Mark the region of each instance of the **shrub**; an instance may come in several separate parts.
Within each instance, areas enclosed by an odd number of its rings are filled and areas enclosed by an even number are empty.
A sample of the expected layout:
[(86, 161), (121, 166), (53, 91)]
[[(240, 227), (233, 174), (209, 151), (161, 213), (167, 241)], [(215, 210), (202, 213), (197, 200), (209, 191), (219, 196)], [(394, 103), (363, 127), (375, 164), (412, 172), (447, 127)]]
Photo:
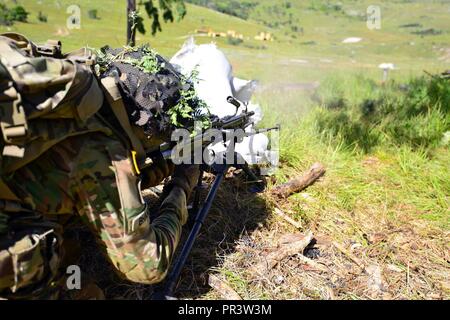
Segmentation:
[(96, 9), (92, 9), (88, 11), (88, 16), (90, 19), (94, 19), (95, 20), (99, 19), (98, 14), (98, 10)]
[(300, 45), (314, 45), (318, 44), (314, 41), (304, 41), (306, 42), (301, 42)]
[(0, 25), (9, 26), (13, 24), (13, 21), (8, 8), (2, 3), (0, 3)]
[(187, 0), (187, 2), (206, 7), (227, 14), (238, 17), (242, 19), (247, 20), (252, 9), (258, 5), (258, 1), (254, 0), (193, 0)]
[(422, 24), (418, 23), (408, 23), (410, 24), (405, 24), (398, 26), (401, 28), (421, 28), (422, 26)]
[(344, 146), (350, 149), (359, 149), (365, 152), (369, 152), (379, 141), (379, 134), (367, 123), (354, 118), (352, 115), (343, 110), (329, 110), (321, 108), (316, 114), (316, 125), (319, 131), (326, 136), (329, 136), (343, 142)]
[(25, 22), (27, 22), (27, 18), (29, 14), (22, 6), (16, 6), (10, 10), (11, 19), (14, 21)]
[(0, 25), (10, 26), (13, 25), (14, 21), (27, 22), (27, 18), (29, 14), (22, 6), (17, 6), (11, 9), (7, 8), (5, 4), (1, 3), (0, 4)]
[(428, 35), (438, 35), (442, 34), (442, 30), (432, 28), (428, 29), (422, 30), (411, 32), (412, 34), (421, 35), (422, 37)]
[(258, 45), (246, 44), (243, 46), (250, 49), (261, 50), (266, 50), (268, 49), (267, 46), (263, 45)]
[(238, 38), (234, 38), (230, 36), (228, 36), (227, 39), (227, 43), (231, 45), (237, 46), (243, 43), (244, 42), (243, 40)]
[(387, 134), (396, 144), (403, 145), (409, 145), (415, 148), (432, 148), (438, 146), (442, 140), (446, 131), (448, 130), (448, 123), (445, 119), (445, 116), (438, 110), (431, 110), (426, 114), (422, 114), (409, 118), (402, 119), (398, 121), (391, 121), (385, 125), (384, 130)]
[(48, 20), (47, 15), (43, 14), (40, 10), (38, 14), (38, 20), (41, 22), (47, 23)]

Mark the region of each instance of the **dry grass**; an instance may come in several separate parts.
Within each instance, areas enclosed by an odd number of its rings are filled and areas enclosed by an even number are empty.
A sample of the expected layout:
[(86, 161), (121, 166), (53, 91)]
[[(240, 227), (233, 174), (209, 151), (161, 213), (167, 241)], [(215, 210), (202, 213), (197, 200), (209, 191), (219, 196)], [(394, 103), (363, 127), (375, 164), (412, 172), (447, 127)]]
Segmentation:
[[(314, 243), (297, 256), (286, 259), (262, 275), (248, 273), (252, 266), (261, 262), (270, 250), (276, 246), (277, 239), (286, 234), (297, 230), (270, 212), (265, 225), (239, 239), (233, 253), (224, 256), (219, 254), (221, 264), (210, 271), (218, 274), (235, 289), (238, 294), (245, 299), (446, 299), (450, 298), (448, 267), (449, 259), (448, 232), (422, 221), (417, 221), (415, 217), (400, 207), (394, 219), (380, 214), (379, 208), (361, 204), (353, 212), (336, 211), (331, 208), (305, 226), (303, 230), (312, 229), (315, 235)], [(304, 255), (325, 268), (315, 268), (305, 262), (299, 255)], [(297, 205), (290, 200), (281, 206), (287, 212)], [(215, 292), (211, 291), (201, 298), (213, 299), (220, 298)], [(311, 188), (322, 188), (325, 183)]]
[[(302, 221), (292, 213), (300, 211), (315, 211), (321, 206), (317, 198), (306, 192), (283, 203), (276, 203), (282, 210), (303, 223), (302, 233), (312, 229), (315, 239), (305, 251), (283, 260), (276, 266), (262, 274), (250, 273), (251, 268), (264, 260), (265, 256), (275, 248), (279, 239), (286, 234), (298, 232), (296, 228), (274, 213), (274, 204), (269, 193), (256, 195), (246, 191), (247, 186), (242, 177), (227, 179), (221, 188), (215, 203), (184, 270), (176, 293), (177, 297), (188, 299), (221, 299), (220, 293), (210, 288), (208, 284), (208, 274), (215, 274), (245, 299), (450, 299), (449, 260), (449, 232), (417, 217), (413, 208), (400, 204), (395, 204), (395, 214), (377, 205), (360, 202), (350, 211), (329, 207), (320, 209), (320, 213), (312, 219)], [(117, 278), (108, 263), (97, 255), (92, 255), (95, 245), (85, 233), (80, 237), (85, 245), (81, 265), (91, 276), (95, 277), (109, 299), (149, 299), (153, 287), (127, 283)], [(325, 192), (337, 185), (327, 176), (307, 191), (319, 190)], [(363, 166), (380, 167), (379, 161), (372, 157), (363, 161)], [(318, 264), (320, 268), (305, 262), (304, 255)]]

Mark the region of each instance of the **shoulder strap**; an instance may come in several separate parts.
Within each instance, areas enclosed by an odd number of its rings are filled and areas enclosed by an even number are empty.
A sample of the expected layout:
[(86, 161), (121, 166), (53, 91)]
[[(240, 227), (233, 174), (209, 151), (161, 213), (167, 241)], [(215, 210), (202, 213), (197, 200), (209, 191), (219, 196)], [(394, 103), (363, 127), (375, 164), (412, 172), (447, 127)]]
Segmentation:
[[(146, 155), (143, 145), (134, 133), (131, 126), (126, 110), (121, 94), (117, 86), (113, 77), (106, 77), (101, 80), (102, 86), (106, 96), (107, 100), (110, 105), (113, 112), (119, 122), (129, 139), (133, 150), (132, 149), (133, 160), (135, 163), (144, 163)], [(139, 169), (137, 166), (136, 170), (139, 174)]]
[(2, 179), (0, 176), (0, 199), (4, 200), (15, 201), (20, 201), (20, 200), (11, 190)]
[(23, 157), (24, 151), (22, 144), (23, 139), (27, 137), (28, 131), (28, 126), (25, 113), (22, 105), (21, 104), (21, 97), (14, 87), (11, 81), (7, 81), (7, 88), (0, 92), (0, 106), (1, 110), (0, 115), (0, 130), (3, 136), (3, 140), (9, 145), (5, 145), (2, 152), (3, 156), (7, 156), (20, 158)]

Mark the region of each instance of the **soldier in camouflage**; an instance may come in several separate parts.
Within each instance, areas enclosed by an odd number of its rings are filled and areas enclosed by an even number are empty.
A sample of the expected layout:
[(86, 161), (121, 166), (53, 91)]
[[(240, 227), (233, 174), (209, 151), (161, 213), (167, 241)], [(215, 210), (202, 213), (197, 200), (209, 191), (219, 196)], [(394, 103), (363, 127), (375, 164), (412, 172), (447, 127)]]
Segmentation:
[[(136, 283), (153, 284), (164, 280), (180, 238), (182, 227), (188, 220), (187, 201), (198, 179), (198, 168), (194, 166), (176, 167), (164, 161), (154, 164), (138, 174), (127, 144), (106, 129), (75, 135), (70, 135), (18, 169), (3, 175), (0, 181), (0, 298), (11, 299), (40, 299), (57, 298), (63, 284), (62, 278), (64, 271), (64, 246), (62, 217), (78, 215), (95, 235), (100, 249), (114, 266), (121, 277)], [(173, 179), (166, 187), (167, 195), (162, 203), (159, 217), (150, 222), (148, 208), (141, 195), (141, 189), (157, 185), (171, 174)], [(40, 72), (44, 74), (53, 72), (55, 58), (40, 56)], [(8, 65), (4, 37), (0, 37), (0, 70)], [(0, 90), (4, 89), (6, 73), (0, 72)], [(145, 145), (152, 144), (150, 140), (141, 142)], [(6, 100), (0, 97), (0, 104)], [(146, 134), (139, 135), (145, 140)], [(62, 58), (60, 64), (66, 63)]]

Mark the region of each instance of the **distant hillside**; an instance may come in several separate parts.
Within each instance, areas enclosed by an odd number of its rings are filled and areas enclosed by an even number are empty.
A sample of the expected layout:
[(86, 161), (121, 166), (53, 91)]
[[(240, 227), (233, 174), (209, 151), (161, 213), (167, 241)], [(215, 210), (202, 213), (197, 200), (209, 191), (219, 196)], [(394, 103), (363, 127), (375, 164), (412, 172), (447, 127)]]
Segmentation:
[[(291, 69), (295, 66), (302, 69), (302, 77), (314, 79), (335, 69), (362, 68), (378, 73), (377, 66), (384, 62), (393, 62), (404, 75), (408, 75), (410, 71), (437, 70), (447, 69), (450, 61), (450, 28), (449, 19), (450, 1), (425, 1), (403, 0), (393, 1), (381, 0), (377, 2), (381, 10), (381, 30), (371, 30), (367, 28), (365, 15), (368, 6), (373, 4), (373, 0), (344, 0), (337, 2), (322, 0), (189, 0), (186, 17), (180, 22), (163, 24), (163, 31), (155, 36), (137, 34), (138, 43), (149, 43), (163, 54), (169, 56), (175, 53), (190, 35), (195, 35), (197, 43), (217, 42), (240, 72), (247, 76), (261, 76), (261, 71), (268, 74), (263, 77), (271, 78), (271, 71), (267, 65)], [(11, 26), (0, 25), (0, 32), (10, 31), (22, 33), (39, 42), (52, 38), (61, 39), (66, 51), (84, 46), (99, 47), (106, 45), (121, 46), (125, 44), (126, 0), (0, 0), (9, 7), (22, 4), (29, 14), (26, 22), (16, 22)], [(70, 15), (66, 10), (72, 5), (80, 6), (81, 13), (81, 29), (71, 29), (66, 26)], [(232, 41), (226, 37), (211, 38), (197, 30), (210, 30), (223, 34), (232, 31), (243, 35), (242, 41)], [(258, 41), (254, 37), (261, 32), (269, 32), (275, 37), (275, 41)], [(360, 38), (361, 42), (346, 44), (342, 41), (348, 38)], [(148, 31), (151, 22), (145, 17)]]
[[(375, 2), (368, 0), (343, 0), (339, 1), (321, 0), (306, 0), (302, 1), (288, 0), (186, 0), (188, 2), (202, 6), (247, 20), (252, 20), (285, 33), (293, 35), (303, 34), (305, 29), (311, 28), (311, 21), (316, 27), (320, 27), (321, 19), (317, 20), (316, 17), (327, 17), (329, 26), (333, 26), (337, 19), (350, 25), (359, 22), (366, 23), (367, 9), (370, 5), (379, 5), (382, 10), (382, 19), (389, 23), (393, 16), (399, 22), (405, 19), (410, 21), (404, 23), (396, 23), (392, 26), (400, 30), (403, 26), (404, 31), (420, 35), (437, 35), (442, 33), (449, 32), (448, 15), (450, 11), (450, 1), (429, 1), (411, 0), (393, 1), (383, 0)], [(428, 21), (431, 12), (435, 21)], [(435, 14), (441, 15), (442, 19)], [(427, 20), (427, 23), (420, 23)]]
[[(45, 41), (50, 38), (57, 38), (63, 41), (65, 50), (72, 50), (82, 46), (100, 47), (108, 44), (112, 46), (120, 46), (125, 44), (126, 0), (61, 0), (54, 1), (46, 0), (0, 0), (0, 4), (6, 4), (9, 8), (19, 5), (23, 6), (29, 14), (26, 23), (17, 22), (9, 26), (0, 24), (0, 32), (19, 32), (24, 34), (36, 41)], [(164, 54), (173, 54), (181, 45), (189, 34), (195, 34), (195, 30), (203, 28), (210, 28), (218, 32), (226, 32), (230, 29), (243, 34), (250, 39), (266, 28), (254, 22), (250, 22), (201, 7), (187, 4), (188, 15), (181, 21), (162, 25), (163, 31), (155, 36), (150, 35), (150, 20), (144, 15), (147, 32), (144, 36), (138, 33), (137, 38), (140, 43), (149, 42)], [(66, 26), (70, 15), (67, 11), (71, 5), (77, 5), (81, 10), (81, 20), (80, 29), (71, 29)], [(230, 46), (225, 39), (215, 39), (224, 46)], [(209, 38), (199, 38), (198, 42), (211, 42)], [(47, 21), (43, 21), (42, 16), (45, 16)]]
[(249, 16), (253, 9), (259, 5), (259, 1), (251, 0), (185, 0), (189, 3), (195, 4), (201, 6), (206, 7), (213, 10), (240, 18), (245, 20), (249, 18)]

